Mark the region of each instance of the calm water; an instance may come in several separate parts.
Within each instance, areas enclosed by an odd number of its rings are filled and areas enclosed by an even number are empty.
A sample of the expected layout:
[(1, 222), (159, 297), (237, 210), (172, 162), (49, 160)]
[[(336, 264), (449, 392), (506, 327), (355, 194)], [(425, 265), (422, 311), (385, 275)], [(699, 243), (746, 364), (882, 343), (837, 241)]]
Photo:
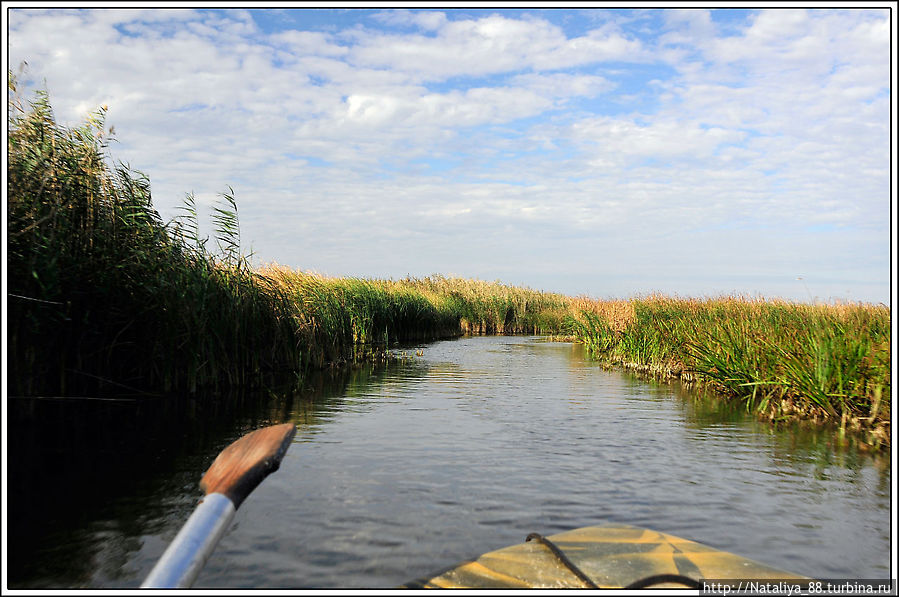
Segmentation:
[[(194, 587), (339, 588), (388, 588), (489, 550), (520, 542), (533, 530), (544, 534), (609, 522), (644, 526), (688, 538), (802, 574), (824, 578), (890, 578), (890, 463), (887, 457), (829, 448), (827, 434), (773, 429), (733, 411), (717, 409), (676, 386), (648, 383), (588, 362), (578, 346), (521, 337), (473, 337), (421, 346), (425, 354), (385, 369), (357, 371), (296, 396), (276, 397), (216, 419), (199, 434), (195, 427), (183, 426), (178, 443), (156, 428), (144, 441), (153, 447), (136, 468), (110, 461), (119, 479), (73, 489), (78, 507), (61, 506), (71, 498), (20, 496), (10, 503), (10, 561), (10, 587), (137, 587), (200, 498), (196, 483), (219, 450), (243, 433), (264, 424), (292, 420), (298, 424), (298, 433), (279, 470), (250, 495)], [(138, 431), (126, 430), (121, 444), (133, 444)]]

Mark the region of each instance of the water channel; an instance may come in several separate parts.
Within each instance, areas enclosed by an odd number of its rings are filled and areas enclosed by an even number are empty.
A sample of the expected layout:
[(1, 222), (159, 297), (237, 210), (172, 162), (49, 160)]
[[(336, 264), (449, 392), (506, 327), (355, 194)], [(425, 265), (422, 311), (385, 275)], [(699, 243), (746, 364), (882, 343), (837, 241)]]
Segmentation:
[(580, 346), (532, 337), (470, 337), (421, 345), (422, 354), (385, 367), (358, 369), (291, 396), (276, 395), (200, 426), (153, 425), (132, 414), (120, 440), (123, 445), (145, 442), (139, 461), (110, 457), (92, 464), (94, 471), (61, 474), (68, 487), (56, 493), (32, 489), (53, 472), (41, 465), (10, 465), (10, 484), (26, 483), (10, 496), (9, 588), (62, 587), (137, 587), (200, 498), (197, 481), (221, 448), (253, 428), (289, 420), (298, 423), (298, 433), (280, 468), (251, 495), (196, 582), (196, 588), (390, 588), (493, 549), (520, 542), (533, 530), (545, 535), (587, 525), (621, 523), (643, 526), (688, 538), (797, 573), (820, 578), (888, 578), (896, 572), (890, 569), (891, 466), (888, 454), (866, 454), (851, 448), (833, 448), (831, 434), (793, 428), (775, 429), (733, 408), (718, 407), (679, 386), (648, 382), (587, 360)]

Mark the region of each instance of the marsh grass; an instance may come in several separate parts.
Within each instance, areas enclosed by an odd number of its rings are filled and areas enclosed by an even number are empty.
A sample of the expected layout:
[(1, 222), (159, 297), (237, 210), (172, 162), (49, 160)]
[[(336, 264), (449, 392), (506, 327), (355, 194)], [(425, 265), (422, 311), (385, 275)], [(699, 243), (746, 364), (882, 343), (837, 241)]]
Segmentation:
[(285, 376), (298, 381), (309, 368), (382, 358), (390, 344), (470, 334), (563, 334), (581, 340), (595, 358), (661, 377), (678, 377), (706, 384), (773, 420), (795, 417), (839, 422), (842, 427), (866, 430), (871, 443), (889, 444), (890, 406), (890, 313), (888, 307), (865, 305), (808, 305), (728, 297), (698, 300), (658, 296), (612, 301), (575, 298), (492, 282), (437, 276), (392, 280), (332, 278), (272, 265), (254, 271), (241, 251), (237, 203), (230, 187), (213, 209), (216, 252), (199, 232), (196, 200), (188, 193), (177, 218), (164, 224), (152, 205), (149, 179), (126, 164), (112, 162), (106, 152), (109, 140), (102, 108), (75, 129), (56, 124), (46, 93), (38, 92), (28, 105), (18, 96), (15, 77), (10, 74), (8, 129), (8, 387), (11, 395), (72, 395), (80, 393), (170, 393), (283, 382)]
[(438, 277), (399, 280), (339, 279), (291, 271), (275, 265), (254, 271), (241, 251), (237, 202), (230, 187), (213, 209), (214, 244), (200, 234), (196, 200), (188, 193), (175, 219), (165, 224), (153, 208), (148, 177), (124, 164), (113, 162), (107, 152), (109, 138), (103, 108), (90, 115), (82, 127), (70, 128), (57, 125), (46, 93), (38, 92), (27, 105), (17, 93), (15, 76), (10, 74), (8, 129), (8, 246), (10, 391), (15, 395), (70, 395), (74, 393), (167, 393), (268, 383), (280, 376), (302, 377), (310, 367), (381, 358), (391, 343), (479, 333), (553, 332), (560, 324), (565, 297), (492, 283)]
[(455, 311), (459, 318), (462, 331), (475, 334), (500, 334), (553, 333), (561, 330), (562, 321), (570, 306), (570, 299), (562, 295), (507, 285), (502, 283), (460, 278), (448, 278), (437, 274), (423, 278), (406, 278), (398, 283), (403, 286), (419, 291), (444, 303)]
[(17, 93), (15, 76), (10, 75), (10, 110), (8, 116), (8, 222), (9, 392), (24, 395), (118, 392), (167, 392), (254, 382), (277, 371), (296, 369), (300, 361), (290, 303), (277, 287), (253, 272), (237, 250), (239, 235), (233, 196), (224, 194), (215, 214), (221, 254), (212, 254), (197, 234), (195, 205), (190, 195), (185, 202), (184, 217), (166, 226), (152, 207), (149, 179), (125, 164), (112, 162), (106, 152), (109, 136), (104, 123), (105, 108), (94, 112), (80, 128), (67, 128), (56, 124), (46, 93), (38, 92), (27, 105)]
[(889, 443), (890, 396), (890, 312), (887, 307), (861, 304), (813, 305), (732, 297), (699, 300), (654, 296), (631, 300), (631, 310), (620, 305), (584, 304), (565, 320), (569, 329), (583, 341), (588, 351), (598, 359), (662, 377), (680, 377), (714, 386), (724, 395), (739, 399), (749, 409), (775, 420), (797, 418), (835, 422), (844, 428), (867, 429), (875, 443)]
[(310, 359), (319, 366), (332, 362), (370, 358), (394, 343), (459, 336), (465, 333), (554, 333), (561, 329), (562, 313), (567, 306), (566, 297), (493, 283), (437, 276), (396, 280), (350, 278), (332, 278), (313, 273), (295, 271), (276, 264), (270, 264), (258, 271), (260, 275), (272, 281), (288, 295), (295, 306), (297, 329), (315, 353)]

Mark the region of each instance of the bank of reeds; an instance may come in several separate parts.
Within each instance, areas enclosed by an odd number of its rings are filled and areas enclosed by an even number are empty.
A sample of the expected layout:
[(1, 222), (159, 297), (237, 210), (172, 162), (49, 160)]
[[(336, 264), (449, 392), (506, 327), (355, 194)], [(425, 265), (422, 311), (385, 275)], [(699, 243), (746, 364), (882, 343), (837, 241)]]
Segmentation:
[(438, 276), (392, 280), (332, 278), (271, 266), (254, 272), (241, 252), (236, 201), (229, 190), (214, 209), (215, 244), (200, 236), (193, 196), (186, 197), (181, 217), (164, 224), (152, 205), (149, 181), (143, 174), (109, 158), (103, 108), (91, 115), (83, 126), (72, 129), (56, 124), (46, 93), (39, 93), (26, 105), (16, 93), (14, 76), (10, 75), (10, 109), (8, 115), (8, 390), (13, 395), (68, 395), (84, 393), (177, 392), (267, 383), (302, 376), (306, 368), (376, 357), (394, 342), (427, 340), (470, 333), (566, 333), (578, 338), (597, 359), (655, 375), (685, 378), (708, 384), (772, 419), (796, 417), (826, 421), (865, 431), (871, 444), (890, 442), (890, 313), (887, 307), (864, 305), (811, 305), (731, 298), (698, 300), (657, 297), (615, 301), (578, 299), (495, 283)]
[(402, 286), (413, 289), (450, 305), (457, 315), (463, 332), (475, 334), (550, 334), (560, 332), (565, 317), (569, 311), (570, 299), (562, 295), (503, 284), (499, 282), (487, 282), (473, 279), (449, 278), (437, 274), (423, 278), (406, 278), (398, 283)]
[(332, 362), (364, 359), (383, 351), (392, 343), (452, 337), (467, 333), (499, 334), (528, 333), (554, 333), (560, 331), (568, 301), (565, 296), (475, 280), (434, 276), (396, 280), (327, 277), (312, 273), (302, 272), (273, 264), (262, 268), (258, 273), (279, 285), (297, 307), (296, 318), (298, 331), (313, 352), (312, 361), (320, 366)]
[(69, 395), (73, 393), (174, 392), (264, 383), (287, 376), (300, 377), (307, 368), (382, 356), (389, 343), (477, 333), (551, 333), (560, 329), (566, 297), (493, 283), (438, 277), (399, 280), (337, 279), (295, 272), (274, 265), (254, 272), (240, 251), (239, 222), (233, 192), (223, 193), (213, 213), (215, 242), (201, 236), (194, 197), (187, 195), (179, 218), (164, 224), (152, 205), (149, 180), (138, 171), (112, 161), (106, 152), (109, 136), (104, 123), (105, 108), (93, 113), (81, 128), (58, 126), (45, 92), (26, 105), (16, 92), (16, 78), (10, 74), (10, 110), (8, 116), (8, 273), (10, 391), (15, 395)]
[(862, 304), (800, 304), (774, 300), (756, 300), (731, 297), (698, 300), (655, 296), (627, 301), (578, 301), (576, 314), (567, 319), (568, 328), (583, 341), (589, 352), (599, 360), (661, 377), (678, 377), (714, 386), (724, 395), (744, 401), (747, 408), (775, 420), (798, 418), (830, 422), (865, 433), (870, 444), (890, 444), (890, 312), (887, 307)]
[(104, 124), (104, 108), (92, 114), (81, 128), (58, 126), (46, 94), (39, 92), (26, 104), (16, 92), (16, 79), (10, 75), (8, 126), (8, 349), (9, 390), (12, 395), (63, 395), (110, 392), (170, 392), (253, 382), (279, 371), (296, 369), (302, 355), (297, 345), (292, 306), (277, 286), (253, 272), (238, 251), (239, 235), (234, 198), (225, 193), (215, 211), (218, 251), (207, 250), (207, 241), (198, 237), (195, 211), (191, 196), (185, 202), (183, 217), (164, 225), (152, 205), (149, 180), (140, 172), (110, 160), (106, 152), (109, 136)]

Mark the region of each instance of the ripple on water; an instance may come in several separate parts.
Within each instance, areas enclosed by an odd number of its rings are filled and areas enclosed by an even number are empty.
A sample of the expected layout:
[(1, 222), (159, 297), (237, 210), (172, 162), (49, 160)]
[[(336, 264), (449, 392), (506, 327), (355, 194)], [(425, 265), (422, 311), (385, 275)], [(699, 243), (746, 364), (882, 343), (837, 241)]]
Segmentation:
[[(353, 377), (338, 390), (291, 404), (301, 429), (280, 470), (248, 499), (197, 585), (211, 587), (338, 588), (394, 586), (486, 551), (522, 541), (529, 531), (549, 533), (608, 522), (648, 526), (811, 576), (873, 578), (889, 573), (890, 471), (862, 454), (837, 454), (790, 430), (774, 430), (738, 415), (698, 412), (683, 391), (602, 369), (570, 345), (539, 342), (525, 337), (475, 337), (426, 345), (411, 364)], [(94, 585), (138, 584), (177, 524), (148, 521), (123, 511), (111, 514), (114, 524), (77, 529), (96, 546), (98, 538), (122, 548), (116, 559), (106, 550), (92, 571)], [(131, 511), (148, 511), (165, 496), (142, 490), (128, 497)], [(197, 492), (195, 487), (170, 503), (185, 519)], [(197, 458), (189, 477), (197, 479), (208, 462)], [(121, 538), (143, 537), (132, 545)]]

